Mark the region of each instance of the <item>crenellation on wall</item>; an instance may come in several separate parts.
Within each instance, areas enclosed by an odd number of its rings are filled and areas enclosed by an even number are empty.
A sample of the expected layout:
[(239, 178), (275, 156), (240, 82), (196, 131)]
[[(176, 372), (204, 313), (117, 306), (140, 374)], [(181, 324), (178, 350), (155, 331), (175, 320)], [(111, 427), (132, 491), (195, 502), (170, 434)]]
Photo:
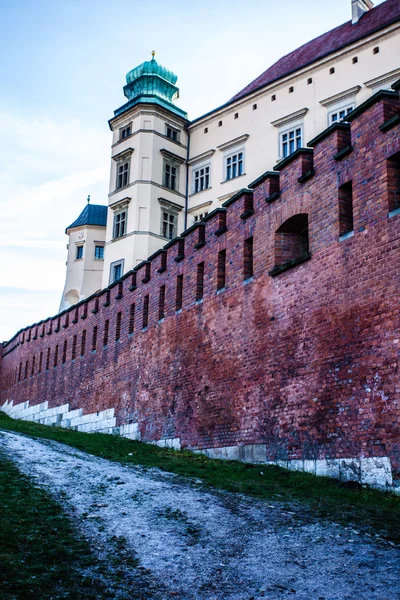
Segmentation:
[[(272, 462), (308, 472), (358, 480), (365, 484), (390, 486), (392, 474), (400, 470), (399, 398), (398, 367), (400, 214), (389, 219), (389, 202), (387, 160), (399, 152), (400, 124), (382, 132), (385, 104), (394, 103), (398, 110), (398, 95), (379, 94), (351, 122), (351, 140), (348, 125), (331, 127), (313, 143), (314, 152), (300, 152), (277, 172), (266, 171), (253, 184), (154, 254), (114, 284), (60, 314), (23, 329), (2, 346), (0, 401), (10, 414), (43, 419), (49, 424), (114, 433), (171, 447), (185, 447), (206, 452), (210, 456), (257, 462)], [(340, 239), (340, 185), (352, 182), (354, 235)], [(353, 151), (338, 161), (334, 155), (350, 139)], [(299, 183), (299, 173), (310, 170), (311, 160), (315, 174)], [(304, 255), (306, 234), (308, 261), (295, 261)], [(160, 293), (164, 294), (160, 319)], [(181, 292), (181, 309), (176, 307)], [(51, 335), (40, 335), (51, 328)]]

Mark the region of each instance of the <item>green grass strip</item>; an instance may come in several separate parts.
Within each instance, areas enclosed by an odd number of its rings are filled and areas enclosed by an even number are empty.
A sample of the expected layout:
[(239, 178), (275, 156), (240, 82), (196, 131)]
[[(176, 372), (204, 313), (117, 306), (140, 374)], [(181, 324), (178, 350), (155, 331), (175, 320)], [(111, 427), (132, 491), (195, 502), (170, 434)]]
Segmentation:
[(19, 472), (10, 461), (0, 454), (0, 596), (2, 600), (48, 600), (89, 600), (108, 597), (98, 582), (98, 576), (89, 574), (99, 565), (92, 555), (87, 542), (76, 534), (70, 521), (63, 512), (61, 506), (44, 491), (34, 486), (30, 479)]
[(90, 434), (15, 420), (0, 412), (0, 428), (35, 437), (54, 440), (106, 459), (122, 463), (157, 468), (186, 477), (201, 479), (204, 483), (219, 489), (240, 493), (268, 500), (274, 500), (287, 504), (296, 504), (300, 509), (305, 508), (307, 518), (325, 519), (354, 527), (372, 534), (377, 534), (394, 543), (400, 544), (400, 497), (388, 492), (383, 492), (355, 485), (350, 487), (333, 479), (297, 472), (293, 472), (274, 466), (245, 464), (237, 461), (225, 461), (210, 459), (201, 454), (196, 454), (189, 451), (176, 451), (126, 439), (116, 436), (101, 434)]

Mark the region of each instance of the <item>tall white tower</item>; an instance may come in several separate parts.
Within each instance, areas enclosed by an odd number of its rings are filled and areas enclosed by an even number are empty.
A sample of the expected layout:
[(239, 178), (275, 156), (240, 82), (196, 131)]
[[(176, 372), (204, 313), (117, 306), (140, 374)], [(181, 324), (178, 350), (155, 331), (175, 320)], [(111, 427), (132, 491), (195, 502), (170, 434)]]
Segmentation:
[(156, 62), (153, 51), (152, 60), (143, 63), (127, 74), (124, 93), (128, 101), (114, 112), (114, 117), (108, 122), (113, 133), (109, 199), (104, 268), (102, 286), (107, 286), (164, 245), (184, 229), (186, 185), (187, 133), (187, 114), (173, 104), (179, 92), (176, 86), (177, 76)]
[(104, 260), (107, 214), (107, 206), (90, 204), (90, 197), (88, 197), (87, 205), (76, 220), (66, 228), (66, 233), (69, 237), (67, 263), (66, 281), (60, 305), (59, 312), (84, 299), (101, 289)]

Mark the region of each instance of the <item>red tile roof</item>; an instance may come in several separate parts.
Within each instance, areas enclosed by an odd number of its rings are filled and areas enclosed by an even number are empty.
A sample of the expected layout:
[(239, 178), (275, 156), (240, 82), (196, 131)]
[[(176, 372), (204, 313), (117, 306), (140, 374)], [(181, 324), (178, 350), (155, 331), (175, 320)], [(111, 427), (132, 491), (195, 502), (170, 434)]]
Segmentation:
[(254, 91), (286, 76), (363, 38), (400, 20), (400, 0), (387, 0), (381, 4), (365, 13), (357, 23), (352, 25), (351, 21), (345, 23), (307, 43), (294, 51), (283, 57), (233, 97), (229, 102), (235, 101)]

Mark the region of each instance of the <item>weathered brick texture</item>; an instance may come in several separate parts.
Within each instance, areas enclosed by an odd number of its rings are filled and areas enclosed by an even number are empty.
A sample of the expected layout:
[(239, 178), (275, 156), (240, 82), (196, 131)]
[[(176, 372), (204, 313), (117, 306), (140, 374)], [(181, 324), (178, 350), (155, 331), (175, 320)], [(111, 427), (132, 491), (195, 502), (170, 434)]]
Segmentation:
[[(390, 457), (393, 469), (400, 469), (399, 403), (400, 387), (399, 375), (400, 214), (396, 214), (399, 176), (400, 126), (380, 127), (399, 110), (398, 92), (380, 92), (351, 116), (351, 126), (334, 126), (313, 141), (313, 153), (300, 152), (275, 172), (265, 173), (250, 190), (240, 193), (152, 257), (116, 284), (69, 311), (19, 332), (13, 339), (4, 344), (1, 362), (1, 401), (47, 403), (50, 408), (69, 403), (69, 410), (81, 409), (88, 414), (114, 408), (117, 425), (137, 423), (142, 439), (180, 438), (183, 446), (199, 449), (265, 443), (267, 460), (355, 457)], [(278, 230), (285, 231), (285, 222), (297, 215), (308, 215), (308, 245), (296, 229), (288, 233), (281, 252)], [(339, 236), (352, 225), (347, 205), (339, 188), (351, 181), (354, 235)], [(308, 260), (274, 272), (274, 268), (305, 253), (311, 253)]]

